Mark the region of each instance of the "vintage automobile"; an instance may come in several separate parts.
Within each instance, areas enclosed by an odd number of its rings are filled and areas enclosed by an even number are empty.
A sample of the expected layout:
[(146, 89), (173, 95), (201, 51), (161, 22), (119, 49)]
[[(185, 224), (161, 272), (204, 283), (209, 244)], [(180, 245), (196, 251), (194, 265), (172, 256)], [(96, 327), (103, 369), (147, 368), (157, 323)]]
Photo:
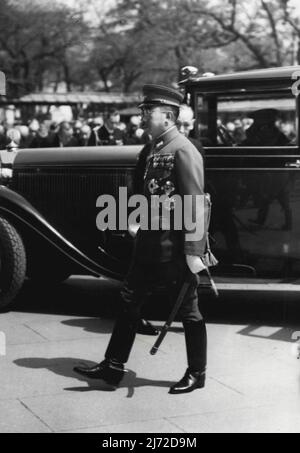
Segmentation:
[[(196, 115), (194, 136), (202, 141), (205, 148), (206, 185), (213, 201), (211, 233), (213, 251), (220, 261), (214, 271), (215, 276), (227, 276), (232, 283), (241, 276), (265, 283), (300, 277), (300, 167), (299, 132), (299, 99), (298, 92), (300, 67), (286, 67), (221, 75), (196, 76), (195, 71), (184, 71), (188, 75), (179, 83)], [(124, 231), (99, 231), (96, 227), (97, 208), (96, 201), (101, 194), (118, 195), (119, 187), (127, 187), (130, 196), (135, 162), (142, 147), (136, 146), (113, 147), (102, 147), (30, 149), (20, 150), (14, 160), (11, 179), (5, 177), (5, 166), (1, 167), (2, 181), (0, 188), (0, 308), (9, 306), (27, 278), (49, 283), (62, 281), (72, 274), (84, 274), (122, 279), (127, 269), (133, 242)], [(4, 84), (3, 75), (0, 80)]]

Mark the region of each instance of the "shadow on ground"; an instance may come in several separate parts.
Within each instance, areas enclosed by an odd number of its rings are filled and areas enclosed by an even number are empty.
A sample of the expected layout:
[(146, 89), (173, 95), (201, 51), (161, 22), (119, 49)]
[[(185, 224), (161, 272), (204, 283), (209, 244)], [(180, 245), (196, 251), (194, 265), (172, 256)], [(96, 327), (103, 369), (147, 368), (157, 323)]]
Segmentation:
[[(94, 362), (72, 358), (54, 358), (50, 359), (40, 358), (24, 358), (15, 360), (14, 363), (18, 366), (33, 369), (45, 369), (60, 376), (75, 378), (83, 385), (66, 388), (64, 390), (72, 392), (104, 391), (113, 391), (116, 390), (112, 387), (99, 380), (87, 379), (73, 371), (74, 366), (83, 365), (89, 367), (96, 365), (96, 363)], [(128, 388), (127, 398), (133, 397), (135, 388), (144, 387), (164, 387), (168, 388), (176, 382), (174, 381), (152, 380), (138, 377), (135, 372), (131, 370), (127, 370), (124, 377), (119, 386), (119, 388)]]

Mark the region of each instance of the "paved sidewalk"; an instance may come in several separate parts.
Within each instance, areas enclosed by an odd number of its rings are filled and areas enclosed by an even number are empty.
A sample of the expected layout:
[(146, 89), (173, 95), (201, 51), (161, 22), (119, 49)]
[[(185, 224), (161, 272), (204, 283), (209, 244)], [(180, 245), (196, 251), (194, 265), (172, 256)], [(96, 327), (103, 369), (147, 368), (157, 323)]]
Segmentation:
[[(80, 363), (93, 364), (102, 358), (109, 338), (113, 322), (106, 317), (94, 317), (97, 310), (96, 302), (105, 292), (117, 296), (118, 285), (107, 281), (74, 277), (50, 294), (38, 295), (27, 288), (14, 311), (0, 315), (0, 331), (5, 332), (7, 344), (6, 356), (0, 356), (0, 433), (17, 432), (148, 433), (257, 432), (300, 432), (300, 407), (299, 386), (300, 363), (292, 354), (291, 336), (296, 327), (264, 323), (230, 323), (230, 318), (208, 322), (209, 350), (209, 362), (207, 388), (185, 395), (168, 395), (168, 387), (184, 373), (186, 361), (183, 332), (180, 323), (175, 323), (156, 356), (149, 355), (154, 338), (139, 335), (127, 367), (129, 371), (118, 390), (112, 393), (95, 382), (89, 382), (72, 373), (73, 366)], [(72, 301), (72, 297), (82, 300), (82, 304), (92, 314), (86, 315), (84, 309), (77, 313)], [(30, 295), (32, 297), (31, 306), (23, 310)], [(153, 321), (157, 325), (162, 325), (162, 321)]]

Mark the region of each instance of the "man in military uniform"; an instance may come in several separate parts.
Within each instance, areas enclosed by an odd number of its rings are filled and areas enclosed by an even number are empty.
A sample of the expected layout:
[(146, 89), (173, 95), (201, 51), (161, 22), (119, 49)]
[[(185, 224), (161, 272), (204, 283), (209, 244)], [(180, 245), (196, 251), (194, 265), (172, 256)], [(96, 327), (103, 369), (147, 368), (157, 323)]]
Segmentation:
[[(160, 222), (159, 230), (148, 230), (140, 228), (137, 235), (135, 250), (130, 269), (121, 292), (122, 298), (122, 310), (117, 320), (105, 354), (105, 360), (93, 368), (75, 367), (75, 371), (88, 378), (100, 379), (113, 386), (118, 386), (124, 375), (124, 365), (128, 360), (135, 339), (137, 328), (146, 294), (157, 286), (167, 286), (174, 303), (188, 271), (196, 281), (198, 273), (205, 269), (203, 260), (205, 249), (205, 239), (191, 240), (187, 230), (163, 229)], [(167, 195), (170, 211), (174, 210), (173, 195), (179, 195), (183, 201), (184, 195), (190, 195), (194, 202), (196, 195), (204, 196), (204, 182), (203, 161), (201, 155), (191, 142), (178, 131), (176, 125), (183, 96), (177, 90), (159, 85), (145, 85), (143, 90), (144, 100), (141, 106), (144, 127), (152, 135), (151, 151), (143, 152), (137, 166), (138, 171), (143, 170), (143, 183), (140, 188), (141, 192), (149, 201), (153, 195)], [(180, 311), (185, 333), (188, 367), (182, 379), (170, 388), (170, 393), (174, 394), (190, 392), (198, 388), (203, 388), (205, 383), (207, 339), (205, 322), (199, 310), (197, 289), (195, 284), (194, 289), (185, 300)], [(191, 203), (191, 208), (194, 220), (197, 213), (195, 203)]]

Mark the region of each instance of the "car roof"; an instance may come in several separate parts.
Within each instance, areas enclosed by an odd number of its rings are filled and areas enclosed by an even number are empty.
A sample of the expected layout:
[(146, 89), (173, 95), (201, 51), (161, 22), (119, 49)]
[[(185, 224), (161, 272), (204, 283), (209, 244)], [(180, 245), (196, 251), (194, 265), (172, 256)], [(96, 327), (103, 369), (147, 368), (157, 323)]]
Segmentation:
[(5, 95), (6, 93), (6, 82), (5, 75), (4, 73), (0, 71), (0, 95)]
[[(300, 77), (300, 66), (292, 66), (252, 70), (218, 75), (199, 76), (201, 77), (194, 76), (180, 82), (182, 84), (188, 86), (192, 85), (210, 90), (219, 86), (228, 87), (233, 89), (236, 87), (245, 87), (258, 85), (257, 87), (265, 85), (273, 85), (279, 87), (286, 88), (291, 86), (294, 80)], [(294, 74), (298, 72), (295, 76)]]

